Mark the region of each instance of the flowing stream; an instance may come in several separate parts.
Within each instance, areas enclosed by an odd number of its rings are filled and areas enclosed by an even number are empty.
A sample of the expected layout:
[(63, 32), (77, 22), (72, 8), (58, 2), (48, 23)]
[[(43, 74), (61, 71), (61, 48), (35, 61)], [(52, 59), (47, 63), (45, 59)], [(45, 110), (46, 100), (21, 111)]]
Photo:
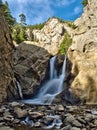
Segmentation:
[(65, 57), (61, 71), (61, 74), (58, 76), (56, 68), (55, 67), (56, 57), (57, 56), (53, 57), (50, 59), (50, 77), (49, 81), (46, 82), (41, 88), (39, 92), (36, 96), (37, 97), (31, 98), (33, 99), (22, 100), (22, 102), (29, 104), (37, 104), (50, 105), (56, 96), (59, 94), (63, 91), (63, 86), (64, 80), (66, 76), (65, 74), (67, 73), (65, 73), (66, 69), (66, 55)]

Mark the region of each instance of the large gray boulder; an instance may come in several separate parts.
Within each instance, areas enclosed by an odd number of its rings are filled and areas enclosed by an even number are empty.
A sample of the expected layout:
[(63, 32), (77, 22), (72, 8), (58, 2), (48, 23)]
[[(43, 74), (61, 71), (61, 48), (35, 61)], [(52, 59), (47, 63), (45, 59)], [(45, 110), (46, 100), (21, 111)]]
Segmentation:
[(23, 95), (31, 95), (35, 93), (35, 91), (39, 86), (44, 78), (45, 78), (46, 73), (50, 57), (50, 54), (44, 49), (40, 47), (33, 45), (34, 43), (32, 42), (26, 41), (22, 43), (17, 46), (16, 49), (14, 56), (15, 62), (14, 66), (16, 77), (21, 86)]

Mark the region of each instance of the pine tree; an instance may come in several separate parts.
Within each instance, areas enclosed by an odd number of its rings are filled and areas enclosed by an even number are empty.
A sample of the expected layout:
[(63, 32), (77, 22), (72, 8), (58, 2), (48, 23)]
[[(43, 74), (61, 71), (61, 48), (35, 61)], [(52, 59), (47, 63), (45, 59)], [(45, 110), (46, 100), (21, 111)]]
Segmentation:
[(5, 18), (8, 23), (9, 27), (11, 27), (12, 29), (12, 27), (16, 22), (15, 18), (13, 18), (10, 12), (9, 6), (7, 0), (4, 4), (2, 1), (3, 0), (0, 0), (0, 10), (3, 14)]
[(21, 24), (24, 25), (26, 25), (26, 17), (23, 13), (19, 15)]

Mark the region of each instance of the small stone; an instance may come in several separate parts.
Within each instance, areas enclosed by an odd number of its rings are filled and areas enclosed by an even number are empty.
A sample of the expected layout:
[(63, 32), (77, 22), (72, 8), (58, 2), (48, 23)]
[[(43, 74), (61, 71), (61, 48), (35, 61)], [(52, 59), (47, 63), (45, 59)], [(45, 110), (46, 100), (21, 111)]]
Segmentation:
[(71, 130), (71, 125), (66, 125), (68, 126), (63, 127), (61, 130)]
[(85, 121), (90, 122), (91, 122), (91, 121), (93, 118), (92, 114), (86, 114), (85, 117)]
[(73, 122), (75, 119), (73, 115), (69, 114), (67, 114), (67, 116), (65, 120), (67, 121), (65, 122), (73, 123)]
[(13, 102), (9, 104), (13, 107), (15, 107), (21, 105), (17, 102)]
[(81, 130), (81, 129), (76, 127), (72, 127), (71, 130)]
[(81, 127), (82, 125), (79, 121), (75, 120), (74, 120), (72, 124), (77, 127)]
[(27, 116), (28, 113), (27, 110), (22, 110), (21, 108), (17, 107), (16, 108), (15, 106), (14, 111), (18, 118), (22, 118)]
[(81, 129), (84, 130), (88, 130), (85, 128)]
[(5, 110), (1, 108), (0, 111), (0, 113), (3, 113), (4, 111)]
[(93, 113), (91, 114), (97, 115), (97, 111), (95, 110), (91, 112)]
[(63, 105), (57, 105), (55, 108), (56, 111), (64, 111), (64, 109)]
[(78, 117), (77, 120), (83, 124), (86, 124), (86, 121), (80, 117)]
[(3, 126), (2, 127), (1, 125), (0, 130), (14, 130), (14, 129), (9, 127)]
[(35, 122), (34, 126), (37, 127), (38, 127), (42, 124), (39, 122)]
[(1, 121), (0, 126), (3, 126), (5, 123), (6, 122), (2, 122)]
[(97, 125), (97, 118), (95, 121), (94, 119), (94, 124)]
[(16, 124), (20, 122), (20, 120), (18, 119), (14, 119), (13, 123)]
[(39, 112), (29, 112), (30, 118), (33, 119), (34, 117), (34, 119), (38, 118), (42, 118), (44, 114)]

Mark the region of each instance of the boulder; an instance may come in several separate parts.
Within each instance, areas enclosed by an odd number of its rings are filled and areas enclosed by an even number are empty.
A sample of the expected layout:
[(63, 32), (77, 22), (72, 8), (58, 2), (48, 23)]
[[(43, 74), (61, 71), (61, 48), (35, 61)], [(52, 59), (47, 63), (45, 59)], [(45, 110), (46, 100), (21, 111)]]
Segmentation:
[(32, 94), (31, 95), (35, 93), (35, 91), (39, 86), (44, 79), (46, 75), (46, 73), (48, 66), (50, 55), (46, 50), (40, 47), (33, 45), (34, 43), (32, 42), (26, 41), (18, 45), (14, 54), (15, 64), (14, 63), (15, 75), (16, 77), (21, 86), (23, 95), (28, 95)]

